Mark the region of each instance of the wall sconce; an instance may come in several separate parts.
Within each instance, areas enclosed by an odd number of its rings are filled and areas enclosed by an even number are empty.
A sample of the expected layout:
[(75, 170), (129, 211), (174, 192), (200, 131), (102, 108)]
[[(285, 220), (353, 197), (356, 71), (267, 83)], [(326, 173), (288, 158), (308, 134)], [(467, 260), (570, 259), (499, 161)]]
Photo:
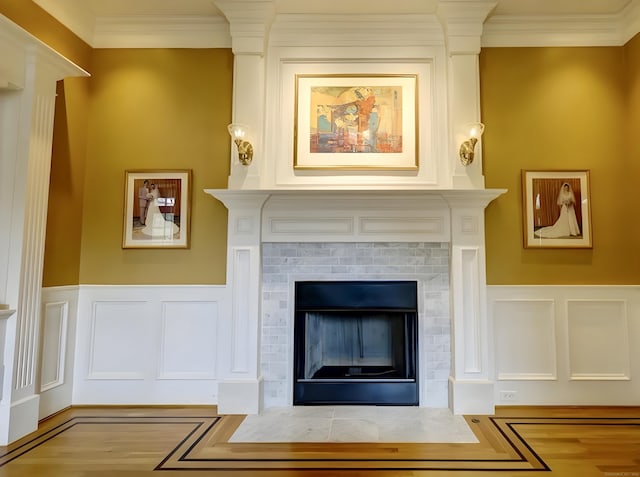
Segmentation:
[(247, 166), (251, 164), (253, 155), (253, 148), (250, 142), (243, 140), (249, 129), (245, 126), (240, 124), (228, 124), (228, 131), (234, 142), (237, 148), (239, 162), (243, 165)]
[(484, 124), (477, 122), (479, 123), (473, 123), (468, 125), (468, 131), (469, 139), (466, 140), (461, 144), (459, 153), (461, 161), (464, 166), (470, 165), (474, 161), (475, 147), (477, 142), (483, 133), (484, 129)]

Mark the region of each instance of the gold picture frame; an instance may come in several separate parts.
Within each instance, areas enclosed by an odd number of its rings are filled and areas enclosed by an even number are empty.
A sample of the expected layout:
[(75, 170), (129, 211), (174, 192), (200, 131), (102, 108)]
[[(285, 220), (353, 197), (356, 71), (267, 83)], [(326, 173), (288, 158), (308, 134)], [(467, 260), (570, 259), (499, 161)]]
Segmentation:
[(294, 133), (294, 170), (382, 170), (415, 171), (419, 167), (418, 114), (418, 74), (334, 74), (318, 75), (296, 74), (295, 80)]
[(522, 170), (524, 237), (524, 248), (592, 248), (591, 212), (590, 199), (590, 178), (588, 170), (558, 170), (548, 171)]
[(190, 234), (190, 224), (191, 170), (127, 170), (125, 173), (123, 235), (122, 248), (189, 248)]

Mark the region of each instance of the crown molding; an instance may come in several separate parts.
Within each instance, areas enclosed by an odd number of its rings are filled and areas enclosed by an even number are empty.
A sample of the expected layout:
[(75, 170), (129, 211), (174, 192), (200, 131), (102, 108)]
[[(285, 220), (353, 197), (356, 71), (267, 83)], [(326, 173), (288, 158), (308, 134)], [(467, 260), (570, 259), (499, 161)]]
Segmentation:
[(425, 15), (396, 14), (390, 15), (372, 14), (344, 15), (322, 14), (279, 14), (272, 26), (269, 46), (282, 47), (292, 46), (301, 47), (332, 46), (366, 46), (370, 47), (387, 46), (419, 46), (442, 45), (444, 40), (442, 28), (435, 15)]
[(49, 0), (33, 0), (33, 2), (39, 6), (91, 47), (95, 30), (96, 17), (87, 5), (83, 9), (71, 8), (69, 4), (63, 0), (53, 2)]
[[(153, 47), (226, 48), (232, 46), (231, 26), (224, 17), (212, 15), (208, 17), (152, 15), (96, 17), (87, 5), (82, 8), (71, 8), (68, 0), (32, 0), (93, 48), (149, 48)], [(353, 45), (358, 46), (376, 46), (391, 41), (397, 46), (442, 44), (444, 36), (435, 14), (373, 14), (369, 15), (321, 14), (282, 14), (276, 16), (271, 32), (270, 46), (316, 46), (318, 41), (327, 46)], [(482, 27), (481, 47), (562, 46), (621, 46), (640, 32), (640, 0), (632, 0), (621, 12), (614, 14), (562, 15), (490, 15)], [(223, 0), (217, 1), (230, 9), (236, 3)], [(241, 5), (265, 3), (253, 0)], [(238, 30), (235, 35), (247, 36), (246, 32)], [(456, 6), (457, 2), (448, 1), (443, 4)]]
[(564, 15), (552, 16), (502, 16), (490, 18), (485, 24), (481, 43), (483, 47), (521, 47), (586, 46), (618, 46), (623, 44), (621, 23), (619, 15), (588, 15), (584, 16)]
[(114, 16), (97, 18), (93, 41), (91, 45), (95, 48), (231, 48), (231, 40), (229, 25), (225, 19), (217, 16)]
[(510, 16), (504, 15), (491, 17), (485, 24), (482, 39), (482, 47), (523, 47), (596, 46), (622, 46), (637, 34), (640, 30), (640, 0), (632, 0), (623, 10), (615, 14), (565, 15)]
[(640, 0), (634, 0), (625, 8), (621, 14), (622, 15), (623, 31), (623, 41), (625, 44), (640, 32)]

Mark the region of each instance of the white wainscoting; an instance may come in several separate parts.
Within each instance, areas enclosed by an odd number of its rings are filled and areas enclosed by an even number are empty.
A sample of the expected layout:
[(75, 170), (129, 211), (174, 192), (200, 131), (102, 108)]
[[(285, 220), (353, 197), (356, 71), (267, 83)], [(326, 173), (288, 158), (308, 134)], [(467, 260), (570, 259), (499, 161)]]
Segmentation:
[[(76, 405), (88, 404), (217, 404), (217, 369), (219, 361), (218, 329), (220, 318), (229, 302), (225, 286), (85, 286), (77, 287), (77, 308), (71, 306), (68, 321), (76, 323), (75, 350), (72, 403)], [(54, 288), (45, 291), (46, 301), (59, 302)], [(46, 340), (59, 340), (58, 333), (52, 333)], [(55, 375), (52, 369), (48, 374)]]
[(44, 418), (71, 405), (72, 399), (77, 310), (78, 286), (71, 287), (58, 287), (46, 288), (42, 290), (42, 312), (40, 360), (40, 386), (39, 420)]
[(640, 286), (489, 286), (487, 292), (495, 354), (495, 401), (497, 405), (637, 405), (640, 399)]
[[(218, 368), (229, 364), (218, 331), (230, 314), (231, 299), (225, 286), (80, 286), (43, 289), (43, 334), (41, 361), (41, 418), (72, 404), (217, 404)], [(495, 404), (502, 405), (638, 405), (640, 395), (640, 286), (488, 286), (487, 292), (490, 327), (490, 350), (495, 386)]]

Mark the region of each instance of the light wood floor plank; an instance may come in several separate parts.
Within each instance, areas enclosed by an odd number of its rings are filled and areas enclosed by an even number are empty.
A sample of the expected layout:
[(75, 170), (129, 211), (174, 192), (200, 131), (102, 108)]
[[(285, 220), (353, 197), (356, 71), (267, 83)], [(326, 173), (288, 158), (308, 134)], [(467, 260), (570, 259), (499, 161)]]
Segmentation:
[(507, 407), (498, 409), (495, 416), (465, 416), (466, 421), (480, 442), (472, 444), (348, 443), (228, 443), (244, 416), (217, 416), (215, 407), (155, 407), (143, 408), (107, 407), (102, 408), (73, 408), (42, 422), (37, 432), (7, 447), (0, 447), (0, 477), (142, 477), (154, 475), (173, 476), (294, 477), (302, 476), (319, 477), (428, 477), (436, 476), (459, 477), (498, 475), (506, 477), (530, 477), (541, 472), (552, 477), (596, 476), (611, 477), (640, 477), (640, 407)]

